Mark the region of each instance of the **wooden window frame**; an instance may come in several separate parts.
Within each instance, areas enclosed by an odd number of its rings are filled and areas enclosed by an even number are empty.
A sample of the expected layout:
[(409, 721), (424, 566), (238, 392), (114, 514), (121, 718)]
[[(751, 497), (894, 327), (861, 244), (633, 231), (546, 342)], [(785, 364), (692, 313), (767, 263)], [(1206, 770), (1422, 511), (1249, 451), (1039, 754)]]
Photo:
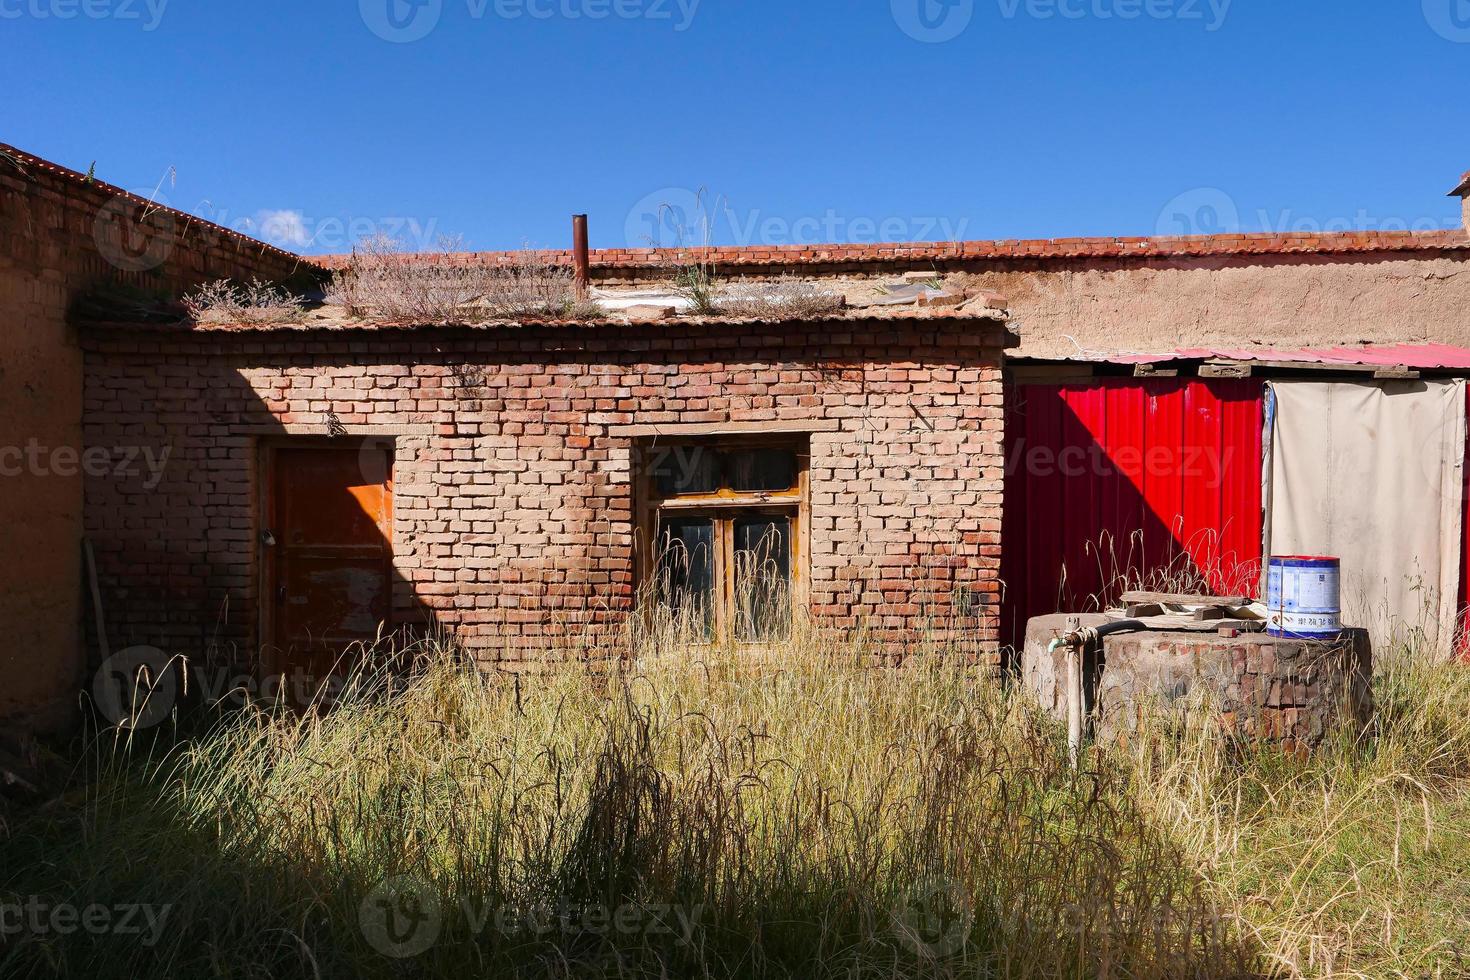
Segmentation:
[[(745, 516), (784, 516), (790, 518), (790, 586), (793, 630), (809, 606), (810, 502), (810, 434), (804, 433), (749, 433), (697, 435), (638, 439), (635, 444), (633, 481), (635, 486), (636, 554), (635, 586), (640, 590), (656, 578), (658, 565), (657, 542), (661, 515), (710, 520), (714, 523), (713, 575), (716, 585), (714, 592), (714, 644), (731, 643), (746, 648), (769, 646), (771, 641), (740, 641), (735, 639), (735, 608), (734, 529), (736, 521)], [(665, 496), (647, 465), (658, 452), (682, 447), (721, 452), (760, 449), (784, 449), (795, 453), (796, 481), (787, 491), (741, 492), (722, 487), (714, 493)]]

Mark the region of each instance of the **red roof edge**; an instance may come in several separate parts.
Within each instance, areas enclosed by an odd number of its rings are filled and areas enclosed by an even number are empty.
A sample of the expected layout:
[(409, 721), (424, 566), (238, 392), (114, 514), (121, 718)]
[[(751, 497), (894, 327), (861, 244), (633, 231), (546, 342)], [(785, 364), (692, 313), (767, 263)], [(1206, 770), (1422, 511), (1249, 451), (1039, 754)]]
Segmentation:
[(1325, 366), (1394, 368), (1399, 367), (1415, 370), (1470, 372), (1470, 348), (1434, 343), (1377, 343), (1303, 348), (1279, 348), (1271, 346), (1178, 348), (1171, 352), (1141, 353), (1115, 353), (1099, 352), (1097, 356), (1075, 358), (1113, 364), (1163, 364), (1178, 361), (1213, 360), (1240, 362), (1270, 362), (1316, 364)]
[(35, 170), (87, 189), (102, 197), (125, 200), (135, 205), (147, 207), (150, 211), (170, 214), (196, 228), (208, 229), (214, 235), (235, 240), (240, 244), (259, 248), (310, 265), (320, 265), (316, 257), (304, 257), (190, 213), (152, 201), (112, 184), (97, 179), (36, 156), (6, 143), (0, 142), (0, 164), (7, 157), (22, 176), (27, 176), (30, 170)]
[[(669, 267), (695, 260), (726, 267), (809, 267), (930, 262), (1180, 258), (1220, 256), (1372, 254), (1376, 253), (1470, 251), (1470, 233), (1457, 229), (1429, 231), (1362, 231), (1319, 233), (1242, 233), (1186, 237), (1124, 237), (910, 243), (726, 246), (702, 248), (616, 248), (591, 250), (592, 267), (607, 270)], [(510, 265), (525, 255), (521, 251), (488, 251), (439, 255), (432, 260), (452, 264)], [(570, 250), (542, 250), (533, 254), (554, 264), (570, 264)], [(349, 255), (315, 256), (316, 262), (329, 268), (341, 267)]]

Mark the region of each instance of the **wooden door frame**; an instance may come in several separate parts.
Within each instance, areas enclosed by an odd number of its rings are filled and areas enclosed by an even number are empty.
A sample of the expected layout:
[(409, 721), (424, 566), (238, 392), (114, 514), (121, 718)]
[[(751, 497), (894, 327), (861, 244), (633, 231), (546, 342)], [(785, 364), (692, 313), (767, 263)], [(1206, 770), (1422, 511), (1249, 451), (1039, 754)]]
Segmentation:
[(260, 436), (256, 441), (255, 456), (258, 478), (256, 482), (254, 547), (258, 604), (256, 620), (258, 633), (257, 681), (279, 673), (287, 666), (276, 641), (277, 552), (263, 541), (266, 531), (276, 527), (273, 490), (277, 473), (277, 457), (280, 452), (316, 449), (341, 449), (350, 443), (360, 448), (369, 441), (383, 441), (389, 458), (389, 465), (385, 483), (388, 493), (380, 528), (386, 545), (384, 563), (388, 623), (392, 622), (395, 601), (393, 567), (395, 551), (394, 526), (395, 522), (394, 473), (396, 462), (396, 442), (393, 437), (369, 434), (334, 437), (319, 435), (283, 435)]

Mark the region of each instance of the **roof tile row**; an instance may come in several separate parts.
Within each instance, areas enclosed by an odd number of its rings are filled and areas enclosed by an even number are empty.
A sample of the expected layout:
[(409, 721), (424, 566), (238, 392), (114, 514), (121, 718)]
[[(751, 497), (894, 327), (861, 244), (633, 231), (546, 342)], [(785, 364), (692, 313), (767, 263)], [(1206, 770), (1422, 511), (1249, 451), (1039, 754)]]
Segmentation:
[[(1140, 258), (1279, 254), (1349, 254), (1379, 252), (1470, 251), (1470, 234), (1456, 230), (1421, 232), (1402, 231), (1274, 234), (1243, 233), (1188, 237), (1129, 237), (975, 241), (940, 243), (888, 243), (865, 245), (780, 245), (683, 249), (623, 248), (592, 250), (591, 266), (604, 269), (642, 269), (667, 267), (694, 260), (730, 267), (751, 266), (812, 266), (870, 263), (1008, 259)], [(497, 251), (436, 256), (435, 261), (459, 265), (508, 265), (524, 259), (524, 252)], [(534, 253), (538, 258), (552, 263), (570, 264), (571, 250), (545, 250)], [(325, 256), (315, 260), (329, 267), (341, 267), (347, 256)]]

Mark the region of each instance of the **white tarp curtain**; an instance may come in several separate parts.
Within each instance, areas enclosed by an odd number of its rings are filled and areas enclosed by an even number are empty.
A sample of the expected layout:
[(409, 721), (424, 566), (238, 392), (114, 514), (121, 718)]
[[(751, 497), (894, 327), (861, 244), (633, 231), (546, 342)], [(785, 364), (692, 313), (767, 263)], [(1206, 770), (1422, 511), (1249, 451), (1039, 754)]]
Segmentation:
[(1390, 381), (1355, 383), (1280, 382), (1269, 385), (1273, 421), (1267, 465), (1267, 555), (1330, 555), (1342, 558), (1344, 623), (1368, 628), (1378, 649), (1414, 630), (1422, 630), (1429, 643), (1447, 653), (1454, 636), (1459, 588), (1466, 439), (1465, 382)]

